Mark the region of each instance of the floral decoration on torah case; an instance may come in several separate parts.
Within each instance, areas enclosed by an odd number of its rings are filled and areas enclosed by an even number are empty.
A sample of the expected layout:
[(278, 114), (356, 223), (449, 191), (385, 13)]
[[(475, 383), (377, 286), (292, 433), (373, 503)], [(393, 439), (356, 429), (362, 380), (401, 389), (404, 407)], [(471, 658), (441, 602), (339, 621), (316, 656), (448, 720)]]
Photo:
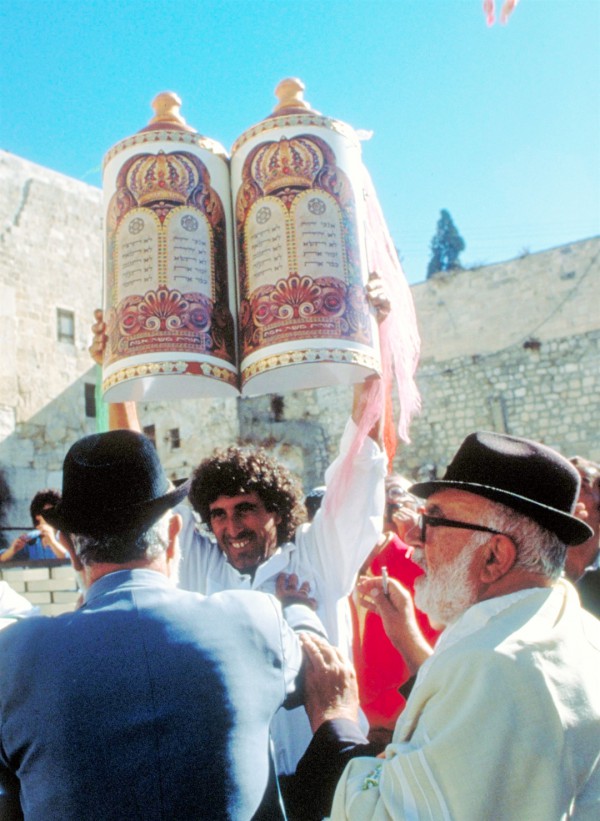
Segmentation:
[(243, 164), (241, 185), (236, 199), (236, 219), (238, 246), (238, 275), (240, 286), (240, 315), (239, 319), (241, 360), (263, 346), (303, 339), (335, 339), (372, 345), (373, 339), (360, 262), (354, 191), (346, 174), (337, 164), (333, 149), (322, 139), (312, 134), (301, 134), (293, 137), (260, 143), (250, 151)]
[(105, 366), (128, 356), (161, 352), (184, 352), (205, 353), (235, 364), (235, 337), (228, 295), (226, 230), (225, 215), (221, 198), (211, 186), (210, 174), (202, 161), (192, 153), (184, 150), (168, 153), (160, 149), (157, 153), (139, 153), (129, 158), (118, 171), (115, 191), (108, 204), (106, 234), (106, 316), (108, 343)]

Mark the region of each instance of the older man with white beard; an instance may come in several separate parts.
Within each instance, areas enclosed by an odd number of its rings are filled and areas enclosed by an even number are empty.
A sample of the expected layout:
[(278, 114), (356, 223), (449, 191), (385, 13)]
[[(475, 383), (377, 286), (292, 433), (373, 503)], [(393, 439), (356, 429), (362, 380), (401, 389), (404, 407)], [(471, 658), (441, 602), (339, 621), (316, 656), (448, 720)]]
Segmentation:
[[(589, 539), (591, 528), (574, 516), (580, 479), (570, 462), (548, 447), (520, 438), (484, 432), (470, 435), (460, 447), (442, 480), (420, 483), (409, 490), (426, 500), (419, 525), (406, 535), (425, 574), (416, 584), (415, 604), (431, 618), (447, 625), (433, 652), (414, 646), (420, 668), (413, 691), (382, 758), (356, 727), (356, 689), (354, 672), (334, 649), (317, 640), (307, 639), (304, 647), (310, 658), (307, 710), (315, 736), (297, 771), (298, 791), (310, 792), (314, 799), (304, 819), (330, 814), (332, 819), (359, 821), (392, 819), (482, 821), (573, 819), (580, 821), (600, 818), (600, 623), (581, 608), (576, 592), (561, 576), (567, 547)], [(391, 579), (386, 597), (381, 580), (369, 581), (369, 596), (395, 642), (394, 615), (411, 632), (406, 593)], [(339, 778), (332, 808), (329, 804)]]

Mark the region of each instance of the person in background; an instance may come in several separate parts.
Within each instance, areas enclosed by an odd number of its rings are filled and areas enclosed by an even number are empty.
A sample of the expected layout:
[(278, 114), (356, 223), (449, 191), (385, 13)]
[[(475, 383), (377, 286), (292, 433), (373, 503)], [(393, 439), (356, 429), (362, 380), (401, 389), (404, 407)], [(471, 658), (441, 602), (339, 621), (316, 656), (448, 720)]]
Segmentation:
[(317, 486), (310, 490), (306, 495), (304, 501), (308, 523), (312, 522), (317, 511), (321, 506), (325, 496), (326, 488), (325, 484), (320, 486)]
[(189, 483), (171, 488), (151, 441), (139, 433), (123, 430), (86, 436), (71, 447), (64, 461), (62, 500), (46, 514), (52, 526), (57, 528), (86, 587), (83, 605), (71, 614), (26, 619), (0, 632), (0, 784), (6, 789), (0, 797), (0, 817), (6, 821), (10, 804), (19, 795), (25, 821), (141, 820), (168, 821), (202, 818), (242, 821), (279, 818), (277, 793), (266, 794), (270, 771), (269, 724), (277, 709), (288, 699), (301, 703), (302, 650), (296, 630), (323, 630), (313, 611), (297, 604), (283, 612), (275, 597), (253, 591), (228, 591), (209, 597), (176, 588), (180, 518), (173, 509), (188, 493)]
[[(369, 578), (381, 576), (383, 566), (391, 577), (400, 583), (412, 602), (415, 580), (424, 573), (409, 557), (409, 548), (404, 540), (407, 531), (414, 525), (421, 502), (407, 490), (411, 482), (396, 474), (385, 477), (386, 502), (382, 535), (362, 569), (360, 581), (351, 598), (354, 621), (353, 655), (357, 676), (361, 706), (369, 722), (368, 740), (385, 744), (390, 741), (399, 714), (404, 707), (418, 668), (417, 663), (422, 657), (406, 647), (411, 636), (406, 637), (402, 652), (395, 647), (386, 634), (380, 615), (370, 602), (370, 598), (361, 594), (360, 590), (368, 588)], [(439, 635), (439, 630), (432, 627), (426, 615), (415, 608), (414, 615), (420, 635), (418, 643), (425, 642), (427, 654)]]
[(597, 617), (600, 617), (600, 464), (579, 456), (574, 456), (570, 460), (577, 470), (581, 479), (581, 488), (579, 498), (580, 515), (592, 529), (593, 535), (582, 544), (568, 550), (564, 573), (576, 586), (583, 606)]
[[(333, 821), (390, 821), (452, 818), (469, 821), (492, 818), (496, 821), (567, 819), (586, 821), (598, 818), (600, 805), (600, 622), (582, 608), (575, 590), (562, 574), (567, 551), (591, 537), (592, 529), (575, 515), (581, 480), (573, 464), (552, 449), (524, 438), (482, 431), (466, 437), (442, 479), (412, 485), (411, 492), (426, 500), (418, 525), (406, 535), (424, 575), (416, 581), (415, 603), (431, 618), (447, 625), (432, 654), (420, 667), (415, 684), (383, 756), (378, 758), (356, 723), (358, 695), (354, 671), (334, 648), (307, 638), (306, 706), (315, 735), (296, 772), (300, 787), (315, 799), (307, 820), (329, 814)], [(393, 626), (393, 609), (404, 607), (395, 582), (390, 580), (389, 599), (383, 594), (381, 578), (377, 597), (385, 624)]]
[(60, 543), (55, 529), (50, 526), (44, 517), (44, 513), (55, 506), (60, 500), (60, 493), (52, 489), (45, 489), (36, 493), (30, 504), (30, 513), (34, 530), (22, 534), (14, 540), (9, 547), (0, 554), (0, 562), (15, 561), (13, 562), (43, 560), (68, 559), (68, 552)]

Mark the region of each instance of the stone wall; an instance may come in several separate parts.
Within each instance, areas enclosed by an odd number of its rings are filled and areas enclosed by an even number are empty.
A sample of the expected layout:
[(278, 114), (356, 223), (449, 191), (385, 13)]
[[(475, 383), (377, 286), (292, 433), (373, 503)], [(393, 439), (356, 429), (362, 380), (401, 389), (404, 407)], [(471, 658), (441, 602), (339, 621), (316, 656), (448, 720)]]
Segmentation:
[(400, 450), (397, 468), (415, 478), (433, 471), (440, 475), (465, 435), (476, 429), (489, 429), (540, 440), (568, 455), (579, 453), (600, 462), (600, 239), (596, 238), (479, 269), (437, 275), (412, 289), (422, 340), (422, 351), (418, 379), (424, 409), (411, 428), (412, 443)]
[(6, 581), (11, 588), (23, 596), (39, 609), (41, 615), (56, 616), (74, 609), (80, 594), (77, 584), (75, 573), (70, 563), (29, 562), (27, 566), (22, 567), (5, 565), (0, 567), (0, 580)]
[(422, 393), (423, 413), (414, 421), (411, 431), (413, 443), (402, 448), (399, 461), (400, 470), (415, 478), (432, 474), (440, 476), (463, 438), (475, 429), (493, 430), (534, 439), (556, 448), (568, 456), (578, 453), (600, 461), (600, 437), (599, 418), (600, 374), (596, 365), (600, 360), (600, 330), (579, 336), (545, 341), (539, 349), (520, 346), (489, 354), (447, 360), (442, 367), (430, 360), (421, 365), (418, 382)]
[[(17, 503), (9, 518), (17, 525), (29, 524), (28, 502), (36, 490), (49, 486), (60, 487), (62, 459), (66, 450), (76, 438), (94, 429), (94, 422), (85, 416), (84, 395), (86, 381), (94, 383), (93, 371), (88, 352), (90, 319), (93, 309), (99, 304), (101, 291), (101, 254), (100, 191), (0, 151), (0, 397), (0, 460)], [(58, 341), (58, 310), (71, 313), (74, 319), (74, 338), (70, 341)]]
[[(600, 460), (600, 380), (599, 341), (600, 241), (599, 237), (478, 269), (438, 275), (412, 289), (422, 340), (422, 354), (418, 380), (423, 399), (423, 413), (413, 422), (410, 445), (400, 446), (393, 467), (414, 477), (443, 469), (463, 437), (475, 428), (502, 430), (539, 439), (568, 454), (577, 452)], [(85, 391), (97, 378), (87, 353), (93, 309), (101, 303), (102, 273), (101, 191), (6, 153), (0, 152), (0, 459), (17, 502), (9, 516), (10, 524), (27, 527), (29, 498), (43, 486), (61, 486), (61, 465), (66, 450), (78, 437), (95, 429), (95, 418), (86, 415)], [(217, 400), (203, 399), (139, 404), (141, 424), (153, 427), (157, 449), (171, 479), (187, 478), (194, 466), (215, 448), (242, 441), (265, 445), (300, 476), (306, 490), (323, 482), (324, 469), (333, 457), (351, 406), (352, 389), (339, 387), (246, 399)], [(57, 310), (73, 312), (75, 337), (70, 341), (58, 341)]]

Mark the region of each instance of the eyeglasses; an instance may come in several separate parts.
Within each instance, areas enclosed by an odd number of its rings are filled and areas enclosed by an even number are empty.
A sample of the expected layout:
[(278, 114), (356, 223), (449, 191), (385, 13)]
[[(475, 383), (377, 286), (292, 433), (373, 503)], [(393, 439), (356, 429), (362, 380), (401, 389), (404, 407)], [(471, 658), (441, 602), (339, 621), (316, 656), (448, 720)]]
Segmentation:
[(420, 532), (420, 538), (421, 542), (426, 542), (426, 533), (427, 527), (448, 527), (452, 528), (465, 529), (482, 532), (488, 532), (497, 535), (505, 535), (499, 531), (485, 526), (437, 517), (432, 517), (420, 512), (418, 519), (418, 524)]

